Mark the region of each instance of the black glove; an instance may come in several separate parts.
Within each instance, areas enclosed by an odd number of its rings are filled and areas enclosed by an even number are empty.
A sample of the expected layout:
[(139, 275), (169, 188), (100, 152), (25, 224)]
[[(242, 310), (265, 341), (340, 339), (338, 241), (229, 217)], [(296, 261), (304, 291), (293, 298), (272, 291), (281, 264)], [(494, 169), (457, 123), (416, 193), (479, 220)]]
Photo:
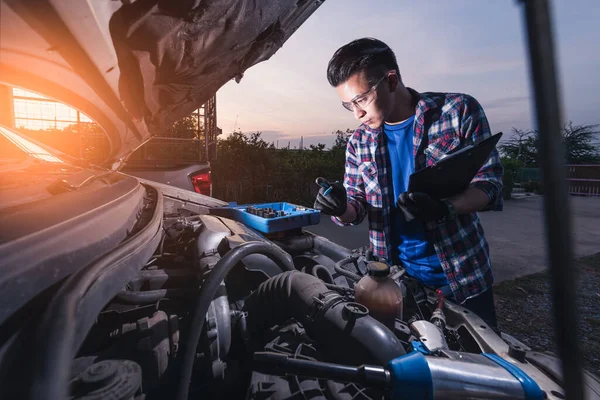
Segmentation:
[(347, 193), (342, 183), (338, 182), (331, 183), (322, 177), (318, 177), (316, 183), (321, 186), (321, 187), (314, 203), (314, 208), (321, 211), (322, 213), (333, 216), (339, 216), (343, 215), (347, 207)]
[(405, 192), (398, 196), (396, 203), (397, 207), (400, 208), (404, 215), (406, 220), (409, 221), (415, 218), (424, 221), (437, 221), (448, 216), (451, 212), (447, 203), (441, 200), (436, 200), (424, 193), (418, 192), (413, 193)]

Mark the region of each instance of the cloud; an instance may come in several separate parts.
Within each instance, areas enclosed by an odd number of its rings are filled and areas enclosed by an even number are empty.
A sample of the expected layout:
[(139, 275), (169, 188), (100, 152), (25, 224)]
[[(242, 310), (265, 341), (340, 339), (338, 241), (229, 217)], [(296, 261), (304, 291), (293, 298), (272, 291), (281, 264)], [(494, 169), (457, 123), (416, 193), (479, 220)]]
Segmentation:
[(499, 108), (503, 108), (509, 106), (513, 106), (520, 103), (526, 102), (530, 100), (529, 96), (514, 96), (510, 97), (498, 98), (496, 99), (482, 102), (482, 106), (483, 106), (485, 110), (490, 110)]
[(441, 57), (434, 63), (429, 64), (425, 66), (419, 72), (422, 77), (441, 76), (448, 78), (460, 76), (472, 77), (476, 75), (485, 74), (496, 74), (500, 72), (519, 70), (525, 68), (525, 64), (524, 60), (502, 60), (491, 56), (487, 59), (481, 59), (481, 49), (477, 49), (477, 57), (474, 53), (466, 60), (461, 58), (457, 55), (449, 55), (446, 57)]
[[(230, 83), (221, 89), (217, 97), (219, 112), (219, 125), (226, 133), (238, 128), (244, 131), (264, 130), (264, 140), (297, 143), (303, 134), (305, 143), (332, 143), (335, 136), (327, 134), (338, 129), (355, 128), (358, 124), (350, 113), (343, 111), (336, 93), (327, 83), (325, 71), (330, 57), (338, 47), (355, 38), (369, 36), (380, 38), (394, 49), (405, 84), (421, 92), (458, 92), (471, 94), (482, 103), (494, 132), (500, 131), (509, 132), (512, 126), (527, 129), (534, 128), (535, 119), (528, 64), (527, 36), (522, 23), (522, 7), (508, 2), (483, 2), (479, 0), (412, 2), (404, 1), (399, 8), (396, 1), (388, 0), (367, 3), (359, 0), (344, 0), (344, 2), (325, 2), (271, 59), (248, 70), (240, 84)], [(599, 15), (598, 0), (576, 0), (573, 6), (570, 2), (555, 2), (555, 16), (557, 57), (564, 117), (582, 123), (598, 123), (597, 111), (599, 107), (600, 75), (596, 73), (600, 65), (600, 53), (592, 51), (600, 39), (595, 23)]]

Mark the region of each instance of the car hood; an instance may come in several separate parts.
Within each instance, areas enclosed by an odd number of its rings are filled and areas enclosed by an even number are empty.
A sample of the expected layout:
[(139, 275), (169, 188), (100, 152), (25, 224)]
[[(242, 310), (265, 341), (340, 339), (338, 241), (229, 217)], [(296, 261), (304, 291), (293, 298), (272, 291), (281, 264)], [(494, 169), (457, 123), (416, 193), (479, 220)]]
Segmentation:
[(189, 114), (203, 104), (230, 79), (240, 80), (248, 67), (270, 58), (309, 16), (321, 5), (324, 0), (183, 0), (179, 1), (139, 0), (108, 1), (104, 0), (1, 0), (0, 82), (29, 89), (76, 107), (99, 123), (106, 132), (110, 142), (110, 154), (103, 164), (116, 169), (124, 159), (151, 137), (158, 134), (175, 121)]

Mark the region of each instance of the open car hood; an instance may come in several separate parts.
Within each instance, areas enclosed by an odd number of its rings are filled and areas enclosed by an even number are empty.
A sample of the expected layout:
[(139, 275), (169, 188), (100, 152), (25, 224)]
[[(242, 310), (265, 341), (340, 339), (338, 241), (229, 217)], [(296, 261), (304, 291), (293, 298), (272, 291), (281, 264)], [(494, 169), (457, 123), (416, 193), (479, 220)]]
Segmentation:
[(153, 0), (1, 0), (0, 82), (35, 91), (76, 107), (100, 124), (107, 134), (111, 145), (110, 154), (103, 164), (113, 168), (152, 136), (159, 134), (173, 122), (189, 114), (203, 104), (230, 79), (240, 80), (246, 69), (259, 62), (269, 59), (324, 0), (183, 0), (179, 1)]

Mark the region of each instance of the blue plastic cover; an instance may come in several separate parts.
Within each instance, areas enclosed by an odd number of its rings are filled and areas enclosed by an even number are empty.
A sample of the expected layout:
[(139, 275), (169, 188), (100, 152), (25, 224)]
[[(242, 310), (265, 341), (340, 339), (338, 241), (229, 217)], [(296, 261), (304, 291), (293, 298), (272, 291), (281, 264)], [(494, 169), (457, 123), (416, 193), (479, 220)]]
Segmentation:
[(416, 350), (406, 355), (396, 358), (389, 362), (388, 367), (391, 373), (392, 395), (392, 400), (413, 399), (433, 400), (433, 387), (432, 376), (425, 356)]
[(426, 347), (425, 347), (421, 341), (412, 341), (411, 344), (413, 349), (425, 355), (426, 355), (430, 354)]
[(523, 371), (515, 365), (507, 361), (495, 354), (487, 353), (483, 353), (481, 354), (504, 368), (514, 376), (522, 385), (526, 400), (543, 400), (545, 395), (536, 382)]

